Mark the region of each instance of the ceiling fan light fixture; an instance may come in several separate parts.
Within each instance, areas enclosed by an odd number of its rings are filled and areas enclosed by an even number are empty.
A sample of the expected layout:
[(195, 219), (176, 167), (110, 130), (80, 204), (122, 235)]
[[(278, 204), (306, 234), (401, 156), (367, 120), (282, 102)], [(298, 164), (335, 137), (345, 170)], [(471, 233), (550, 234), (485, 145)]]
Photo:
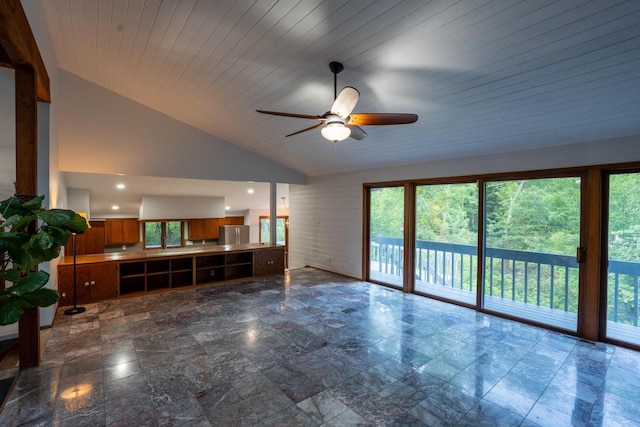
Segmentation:
[(342, 123), (340, 122), (329, 122), (326, 126), (321, 129), (321, 133), (324, 138), (330, 141), (335, 142), (339, 142), (344, 140), (350, 136), (351, 130)]

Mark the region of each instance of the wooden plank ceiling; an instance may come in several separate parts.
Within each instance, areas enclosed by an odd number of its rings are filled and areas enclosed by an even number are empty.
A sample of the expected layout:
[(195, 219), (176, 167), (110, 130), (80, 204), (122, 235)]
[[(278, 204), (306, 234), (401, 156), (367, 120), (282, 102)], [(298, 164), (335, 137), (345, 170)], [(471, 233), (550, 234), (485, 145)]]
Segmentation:
[[(50, 0), (42, 2), (60, 68), (310, 176), (360, 169), (565, 144), (640, 133), (640, 1), (595, 1), (546, 0), (402, 1), (207, 0), (141, 1), (109, 0)], [(334, 59), (345, 63), (345, 70), (338, 78), (339, 89), (347, 84), (358, 88), (362, 95), (354, 112), (413, 112), (421, 117), (415, 125), (365, 128), (370, 136), (362, 141), (348, 140), (335, 146), (322, 138), (318, 129), (285, 140), (284, 135), (314, 124), (305, 120), (259, 115), (255, 108), (318, 115), (328, 110), (333, 100), (333, 78), (327, 64)]]

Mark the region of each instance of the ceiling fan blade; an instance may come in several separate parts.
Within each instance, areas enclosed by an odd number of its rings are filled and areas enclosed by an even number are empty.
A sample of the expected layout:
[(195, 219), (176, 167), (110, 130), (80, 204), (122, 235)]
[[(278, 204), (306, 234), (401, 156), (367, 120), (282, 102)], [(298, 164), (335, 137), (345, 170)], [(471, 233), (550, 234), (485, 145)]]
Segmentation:
[(347, 86), (339, 93), (332, 106), (330, 112), (338, 116), (344, 120), (346, 120), (349, 115), (354, 108), (359, 99), (359, 94), (358, 90), (352, 87)]
[(287, 135), (284, 137), (288, 137), (292, 136), (308, 131), (324, 125), (323, 123), (319, 123), (317, 124), (312, 126), (301, 130)]
[(418, 118), (417, 114), (394, 113), (356, 113), (350, 115), (349, 118), (348, 124), (360, 126), (369, 125), (388, 125), (407, 124), (416, 122)]
[(280, 116), (298, 118), (308, 119), (319, 120), (325, 120), (327, 119), (323, 116), (319, 116), (290, 113), (280, 112), (261, 110), (256, 110), (257, 112), (265, 114)]
[(357, 126), (350, 124), (345, 126), (351, 130), (351, 132), (350, 137), (357, 140), (361, 140), (368, 136), (368, 134), (361, 128)]

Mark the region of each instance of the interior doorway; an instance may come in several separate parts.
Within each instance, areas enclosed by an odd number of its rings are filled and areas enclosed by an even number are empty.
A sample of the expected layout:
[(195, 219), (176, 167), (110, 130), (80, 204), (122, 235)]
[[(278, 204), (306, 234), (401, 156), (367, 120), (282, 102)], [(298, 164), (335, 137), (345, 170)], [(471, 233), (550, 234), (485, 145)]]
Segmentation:
[[(289, 216), (277, 216), (276, 221), (276, 243), (285, 246), (285, 269), (288, 269), (288, 254), (289, 232)], [(271, 241), (270, 237), (271, 230), (270, 217), (266, 216), (259, 216), (259, 243), (268, 243)]]

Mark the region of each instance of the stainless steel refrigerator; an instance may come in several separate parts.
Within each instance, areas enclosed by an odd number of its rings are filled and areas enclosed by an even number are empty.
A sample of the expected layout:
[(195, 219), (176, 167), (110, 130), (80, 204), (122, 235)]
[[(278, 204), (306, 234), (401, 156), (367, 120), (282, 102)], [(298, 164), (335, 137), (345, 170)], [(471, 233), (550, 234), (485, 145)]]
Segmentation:
[(219, 226), (219, 237), (218, 244), (222, 244), (226, 245), (233, 244), (240, 244), (249, 243), (249, 225), (226, 225), (222, 226)]

